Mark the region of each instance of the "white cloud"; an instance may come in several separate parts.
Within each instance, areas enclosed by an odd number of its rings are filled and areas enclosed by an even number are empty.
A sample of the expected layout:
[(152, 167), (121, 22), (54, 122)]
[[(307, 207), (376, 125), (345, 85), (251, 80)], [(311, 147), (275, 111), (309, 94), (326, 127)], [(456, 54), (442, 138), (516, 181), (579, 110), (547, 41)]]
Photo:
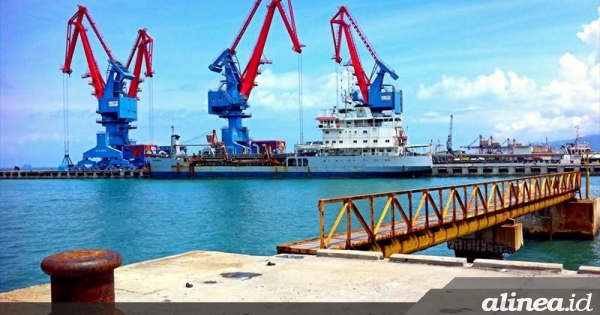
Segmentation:
[(596, 87), (600, 86), (600, 63), (595, 63), (597, 64), (589, 68), (589, 76), (588, 78), (590, 82), (589, 83), (590, 86), (596, 86)]
[[(270, 70), (265, 70), (256, 80), (258, 85), (252, 92), (249, 103), (255, 111), (266, 109), (278, 112), (285, 111), (298, 110), (299, 106), (299, 78), (297, 72), (287, 73), (274, 73)], [(343, 93), (347, 84), (347, 71), (340, 74), (331, 73), (320, 77), (312, 77), (303, 75), (302, 80), (302, 105), (304, 109), (310, 110), (314, 110), (330, 108), (341, 101), (339, 95)]]
[(456, 111), (471, 111), (480, 109), (480, 106), (475, 105), (471, 105), (463, 108), (457, 108)]
[(579, 60), (574, 56), (568, 53), (567, 53), (559, 59), (559, 80), (574, 83), (584, 82), (586, 79), (588, 71), (588, 67), (583, 62)]
[(425, 100), (437, 97), (447, 98), (455, 100), (469, 99), (490, 96), (502, 99), (514, 98), (519, 99), (527, 99), (535, 89), (536, 85), (534, 81), (526, 77), (519, 77), (515, 72), (505, 72), (497, 68), (494, 72), (488, 75), (480, 75), (476, 79), (471, 81), (466, 78), (457, 78), (450, 76), (443, 76), (441, 81), (429, 87), (421, 84), (417, 96), (420, 99)]
[(440, 116), (440, 113), (438, 112), (430, 111), (423, 113), (423, 116), (427, 117), (436, 118)]
[(464, 118), (474, 122), (485, 121), (484, 125), (493, 126), (493, 133), (501, 137), (507, 136), (528, 139), (548, 136), (558, 139), (573, 137), (574, 126), (579, 125), (582, 134), (594, 134), (600, 131), (600, 67), (598, 63), (598, 54), (600, 18), (584, 26), (583, 30), (575, 35), (584, 42), (593, 46), (593, 52), (587, 60), (581, 60), (569, 53), (565, 53), (558, 61), (557, 76), (545, 86), (539, 87), (535, 80), (519, 75), (515, 72), (498, 69), (488, 75), (481, 75), (471, 80), (467, 78), (444, 75), (440, 81), (429, 86), (421, 84), (417, 95), (420, 100), (430, 100), (441, 103), (451, 102), (458, 103), (469, 103), (486, 104), (480, 108), (468, 106), (472, 110), (464, 114), (471, 116)]
[[(583, 29), (582, 31), (577, 33), (576, 36), (588, 44), (595, 46), (597, 50), (600, 45), (600, 18), (586, 25), (582, 25)], [(598, 9), (598, 13), (600, 16), (600, 6)]]

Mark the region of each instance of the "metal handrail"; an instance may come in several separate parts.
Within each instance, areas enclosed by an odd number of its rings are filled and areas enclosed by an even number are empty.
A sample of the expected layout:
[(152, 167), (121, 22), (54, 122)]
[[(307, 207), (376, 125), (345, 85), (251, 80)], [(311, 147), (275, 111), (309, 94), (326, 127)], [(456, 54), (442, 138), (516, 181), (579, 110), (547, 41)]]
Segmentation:
[[(378, 240), (392, 238), (398, 235), (409, 234), (418, 231), (432, 229), (447, 224), (470, 219), (521, 206), (561, 195), (573, 194), (581, 190), (581, 172), (572, 172), (558, 173), (460, 185), (398, 191), (323, 199), (318, 201), (320, 217), (320, 248), (330, 248), (331, 240), (345, 234), (344, 246), (347, 249), (352, 247), (352, 233), (366, 233), (367, 243), (371, 244)], [(325, 232), (325, 219), (326, 205), (340, 207), (337, 216), (327, 234)], [(338, 228), (345, 216), (346, 222), (346, 232), (337, 232)], [(368, 210), (360, 211), (358, 204), (368, 202)], [(375, 204), (383, 204), (376, 218)], [(353, 219), (357, 220), (360, 226), (353, 229)], [(369, 213), (366, 219), (364, 212)]]

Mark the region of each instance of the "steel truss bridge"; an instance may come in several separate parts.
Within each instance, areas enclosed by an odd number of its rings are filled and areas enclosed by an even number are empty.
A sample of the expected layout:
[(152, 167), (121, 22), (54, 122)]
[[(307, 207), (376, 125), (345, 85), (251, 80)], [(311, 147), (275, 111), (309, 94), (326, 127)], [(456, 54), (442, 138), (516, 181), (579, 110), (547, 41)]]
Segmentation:
[(372, 250), (383, 252), (386, 258), (395, 253), (409, 254), (501, 224), (512, 219), (560, 204), (581, 195), (581, 172), (574, 171), (562, 173), (523, 177), (453, 186), (398, 191), (324, 199), (318, 201), (319, 218), (319, 237), (277, 245), (277, 253), (316, 254), (318, 249)]

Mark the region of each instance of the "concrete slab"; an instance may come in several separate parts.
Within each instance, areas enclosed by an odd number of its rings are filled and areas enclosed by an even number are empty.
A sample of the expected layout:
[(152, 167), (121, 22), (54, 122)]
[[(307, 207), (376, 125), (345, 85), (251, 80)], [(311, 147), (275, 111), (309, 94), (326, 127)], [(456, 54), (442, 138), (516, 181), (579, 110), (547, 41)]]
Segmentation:
[(394, 254), (392, 254), (389, 259), (390, 262), (403, 263), (412, 263), (432, 265), (447, 266), (457, 266), (461, 267), (467, 264), (467, 258), (448, 257), (421, 255)]
[(543, 263), (537, 262), (515, 261), (498, 260), (488, 259), (475, 259), (473, 262), (473, 268), (498, 268), (505, 269), (528, 270), (544, 271), (557, 272), (563, 272), (563, 265), (556, 263)]
[(592, 266), (580, 266), (578, 270), (578, 274), (595, 274), (600, 275), (600, 267)]
[(316, 255), (318, 257), (326, 257), (343, 258), (354, 259), (377, 260), (382, 260), (384, 255), (380, 252), (372, 252), (352, 250), (340, 250), (322, 249), (318, 249)]
[[(414, 264), (392, 264), (387, 260), (368, 260), (294, 255), (254, 256), (219, 252), (194, 251), (183, 254), (119, 267), (115, 271), (115, 296), (117, 302), (161, 302), (165, 301), (180, 302), (416, 302), (430, 289), (442, 288), (455, 277), (596, 277), (600, 280), (600, 275), (578, 274), (574, 271), (549, 272), (545, 270), (524, 270), (508, 269), (504, 271), (494, 270)], [(50, 284), (44, 284), (0, 294), (0, 301), (50, 302)], [(186, 283), (193, 284), (189, 289)]]

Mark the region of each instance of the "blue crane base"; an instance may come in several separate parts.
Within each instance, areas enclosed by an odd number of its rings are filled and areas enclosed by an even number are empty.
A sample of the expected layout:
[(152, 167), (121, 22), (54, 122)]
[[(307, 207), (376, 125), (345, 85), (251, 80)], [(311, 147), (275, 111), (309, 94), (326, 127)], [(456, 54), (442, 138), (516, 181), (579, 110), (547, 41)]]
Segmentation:
[(244, 109), (248, 108), (248, 104), (244, 102), (235, 103), (231, 102), (232, 98), (228, 96), (228, 94), (221, 90), (219, 91), (209, 91), (209, 114), (216, 115), (227, 120), (229, 125), (221, 130), (221, 138), (224, 144), (226, 151), (231, 154), (249, 153), (256, 149), (250, 146), (251, 140), (249, 134), (249, 128), (242, 126), (243, 119), (252, 117), (252, 115), (243, 111)]
[(103, 132), (99, 132), (97, 135), (97, 140), (96, 147), (95, 147), (83, 153), (83, 159), (73, 166), (73, 169), (78, 170), (100, 170), (123, 169), (135, 169), (136, 167), (127, 160), (123, 159), (123, 153), (115, 148), (108, 146), (107, 134)]
[(232, 154), (249, 153), (253, 150), (250, 146), (251, 139), (249, 135), (249, 128), (242, 126), (242, 117), (227, 117), (219, 116), (228, 120), (228, 126), (223, 128), (221, 131), (222, 140), (225, 146), (227, 152)]

